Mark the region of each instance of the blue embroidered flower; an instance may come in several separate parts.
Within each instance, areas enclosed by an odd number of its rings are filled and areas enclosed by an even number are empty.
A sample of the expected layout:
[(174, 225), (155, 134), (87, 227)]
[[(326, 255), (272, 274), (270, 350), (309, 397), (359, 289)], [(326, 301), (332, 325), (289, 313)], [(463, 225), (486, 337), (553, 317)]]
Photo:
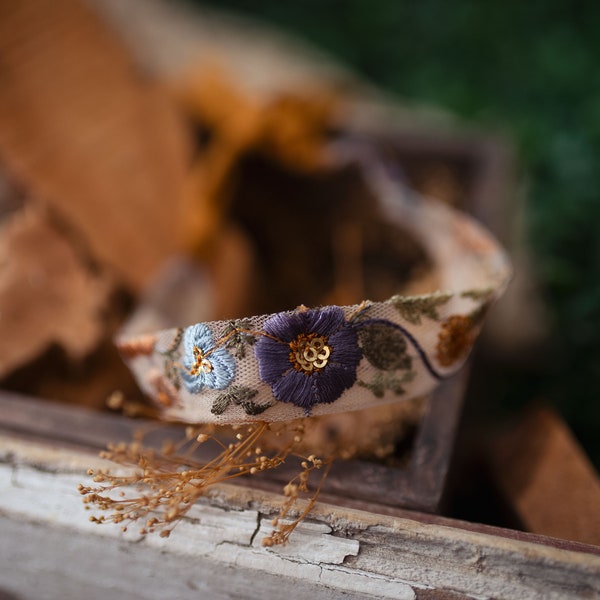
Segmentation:
[(200, 393), (203, 388), (222, 389), (228, 386), (234, 377), (235, 369), (235, 359), (223, 348), (214, 346), (212, 335), (209, 329), (204, 324), (197, 324), (186, 329), (183, 338), (184, 355), (181, 375), (187, 390), (191, 393)]
[(270, 385), (276, 399), (302, 407), (307, 415), (315, 404), (335, 402), (356, 380), (356, 369), (362, 357), (356, 332), (346, 320), (343, 311), (336, 306), (322, 309), (306, 310), (293, 313), (280, 313), (267, 320), (264, 326), (265, 336), (261, 336), (255, 344), (255, 354), (258, 360), (260, 378)]

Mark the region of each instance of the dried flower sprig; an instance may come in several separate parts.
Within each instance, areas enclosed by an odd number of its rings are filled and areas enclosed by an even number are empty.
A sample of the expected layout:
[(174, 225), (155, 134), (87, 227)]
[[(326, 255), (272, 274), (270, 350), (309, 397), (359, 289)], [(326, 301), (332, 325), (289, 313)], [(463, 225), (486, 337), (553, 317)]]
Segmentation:
[[(289, 537), (296, 527), (308, 514), (314, 506), (329, 472), (333, 459), (324, 461), (311, 454), (307, 459), (301, 462), (302, 471), (297, 475), (285, 486), (283, 490), (287, 500), (281, 508), (278, 516), (272, 520), (272, 524), (275, 528), (273, 532), (262, 540), (263, 546), (270, 546), (287, 543)], [(320, 481), (316, 489), (309, 498), (304, 509), (299, 513), (293, 521), (289, 522), (284, 521), (298, 500), (300, 493), (308, 493), (308, 482), (311, 471), (324, 467)]]
[[(278, 467), (290, 456), (302, 457), (296, 452), (303, 440), (305, 424), (301, 421), (290, 425), (261, 423), (234, 428), (234, 438), (228, 443), (216, 435), (214, 427), (187, 427), (184, 439), (177, 443), (166, 442), (159, 451), (143, 446), (144, 433), (138, 433), (133, 442), (112, 445), (100, 456), (125, 468), (125, 472), (114, 472), (109, 469), (92, 470), (88, 472), (96, 485), (78, 487), (87, 508), (94, 507), (110, 514), (89, 517), (91, 521), (99, 524), (109, 522), (121, 524), (123, 532), (134, 523), (140, 525), (139, 533), (143, 535), (155, 532), (167, 538), (175, 526), (210, 486), (244, 475), (252, 475)], [(284, 544), (297, 525), (314, 506), (330, 467), (331, 459), (323, 460), (311, 455), (301, 461), (301, 472), (290, 480), (284, 488), (285, 502), (273, 523), (275, 530), (263, 541), (264, 545)], [(325, 466), (319, 484), (306, 506), (292, 522), (284, 522), (301, 495), (309, 494), (308, 483), (311, 472)], [(200, 446), (210, 440), (217, 444), (221, 450), (216, 457), (203, 463), (195, 456)], [(277, 440), (274, 450), (263, 450), (261, 442), (270, 437)]]

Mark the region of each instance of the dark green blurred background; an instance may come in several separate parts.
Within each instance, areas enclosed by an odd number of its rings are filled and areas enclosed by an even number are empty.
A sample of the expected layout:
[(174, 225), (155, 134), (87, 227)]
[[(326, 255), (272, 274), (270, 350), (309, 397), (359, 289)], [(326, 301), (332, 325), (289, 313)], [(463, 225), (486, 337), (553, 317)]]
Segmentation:
[(533, 248), (536, 271), (550, 315), (552, 339), (541, 367), (509, 370), (498, 390), (498, 405), (510, 410), (540, 397), (557, 405), (596, 464), (600, 466), (600, 343), (600, 68), (600, 4), (595, 2), (557, 1), (524, 1), (367, 0), (214, 0), (202, 4), (229, 9), (265, 20), (298, 35), (346, 62), (361, 76), (411, 102), (440, 106), (483, 128), (499, 132), (514, 141), (522, 181), (527, 183), (526, 213), (528, 238)]

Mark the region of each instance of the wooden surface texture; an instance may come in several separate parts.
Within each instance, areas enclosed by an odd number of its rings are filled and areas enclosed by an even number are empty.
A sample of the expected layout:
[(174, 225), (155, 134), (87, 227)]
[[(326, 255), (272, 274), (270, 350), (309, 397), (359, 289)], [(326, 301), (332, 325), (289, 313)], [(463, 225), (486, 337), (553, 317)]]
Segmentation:
[[(196, 505), (167, 540), (156, 536), (140, 537), (134, 530), (124, 535), (117, 526), (89, 523), (76, 486), (87, 482), (86, 469), (99, 464), (96, 451), (108, 439), (128, 434), (128, 421), (111, 415), (91, 415), (71, 409), (71, 421), (60, 423), (59, 407), (43, 407), (13, 396), (3, 398), (0, 434), (0, 589), (10, 598), (81, 598), (83, 589), (87, 599), (112, 597), (125, 598), (278, 598), (285, 594), (297, 598), (591, 598), (600, 596), (600, 548), (458, 521), (336, 495), (336, 489), (327, 489), (307, 520), (301, 524), (286, 546), (267, 549), (260, 545), (282, 500), (282, 495), (242, 485), (218, 485)], [(51, 433), (55, 427), (70, 431), (67, 441), (60, 443)]]

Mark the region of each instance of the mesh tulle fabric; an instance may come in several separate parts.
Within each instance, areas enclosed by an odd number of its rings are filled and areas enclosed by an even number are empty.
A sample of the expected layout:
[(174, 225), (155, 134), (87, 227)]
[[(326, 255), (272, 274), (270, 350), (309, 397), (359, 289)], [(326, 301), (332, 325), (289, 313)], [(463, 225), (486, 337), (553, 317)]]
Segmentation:
[[(432, 259), (439, 277), (440, 290), (433, 290), (428, 295), (412, 298), (393, 297), (379, 302), (366, 301), (352, 306), (340, 307), (349, 323), (359, 328), (369, 324), (379, 324), (403, 338), (406, 356), (400, 367), (383, 369), (367, 348), (357, 366), (353, 384), (332, 401), (317, 402), (308, 409), (295, 403), (278, 400), (274, 395), (271, 383), (262, 380), (259, 360), (254, 343), (248, 343), (235, 359), (233, 376), (217, 388), (205, 385), (195, 394), (180, 381), (183, 347), (181, 329), (166, 330), (143, 338), (146, 351), (123, 353), (144, 392), (155, 399), (165, 418), (194, 423), (210, 422), (221, 424), (247, 423), (253, 421), (285, 421), (307, 416), (350, 411), (427, 394), (461, 367), (481, 326), (481, 316), (503, 291), (510, 276), (510, 265), (504, 253), (492, 236), (471, 218), (442, 204), (416, 196), (397, 185), (381, 170), (370, 168), (367, 175), (385, 217), (391, 222), (411, 229)], [(223, 351), (231, 333), (231, 321), (204, 322), (211, 335), (213, 345)], [(243, 329), (260, 334), (273, 314), (246, 318)], [(120, 346), (135, 347), (136, 339), (119, 339)], [(239, 401), (226, 401), (231, 392)]]

